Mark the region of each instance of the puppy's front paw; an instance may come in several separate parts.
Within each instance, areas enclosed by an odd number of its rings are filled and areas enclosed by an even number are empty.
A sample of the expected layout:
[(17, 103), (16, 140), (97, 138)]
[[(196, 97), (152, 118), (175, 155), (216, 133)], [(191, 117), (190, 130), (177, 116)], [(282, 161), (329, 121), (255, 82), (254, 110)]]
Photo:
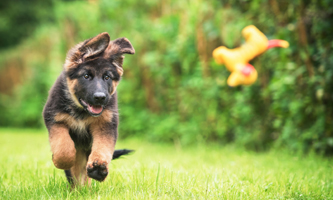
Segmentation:
[(87, 167), (87, 172), (88, 176), (98, 181), (104, 181), (104, 180), (108, 174), (108, 166), (107, 162), (100, 162), (96, 160), (92, 164), (88, 164)]

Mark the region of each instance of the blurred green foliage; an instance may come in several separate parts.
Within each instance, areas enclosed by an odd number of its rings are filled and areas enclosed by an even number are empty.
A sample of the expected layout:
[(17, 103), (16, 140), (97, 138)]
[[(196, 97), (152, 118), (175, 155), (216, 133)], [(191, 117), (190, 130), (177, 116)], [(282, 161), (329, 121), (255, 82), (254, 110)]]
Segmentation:
[(22, 0), (12, 0), (8, 1), (0, 1), (0, 49), (7, 48), (14, 45), (18, 44), (23, 38), (30, 36), (38, 25), (47, 22), (53, 21), (53, 17), (52, 0), (28, 0), (30, 1)]
[[(122, 81), (118, 88), (120, 113), (120, 133), (122, 137), (140, 136), (155, 141), (166, 141), (173, 142), (177, 145), (184, 145), (198, 142), (215, 141), (222, 144), (232, 142), (258, 151), (273, 147), (286, 147), (294, 151), (306, 152), (312, 150), (322, 153), (333, 153), (333, 145), (333, 2), (329, 0), (312, 1), (304, 0), (234, 1), (230, 0), (214, 1), (182, 1), (170, 0), (162, 1), (152, 0), (138, 1), (130, 0), (116, 1), (103, 0), (89, 2), (73, 1), (54, 1), (52, 5), (53, 21), (45, 22), (37, 28), (33, 36), (29, 37), (17, 47), (1, 51), (4, 56), (0, 59), (2, 74), (0, 78), (0, 126), (42, 127), (41, 112), (47, 96), (47, 92), (60, 72), (67, 50), (76, 43), (105, 31), (109, 33), (111, 38), (126, 37), (131, 41), (136, 50), (135, 56), (126, 56), (124, 67), (125, 73)], [(223, 45), (232, 48), (242, 45), (241, 29), (253, 23), (270, 39), (283, 39), (289, 41), (290, 45), (289, 49), (272, 49), (250, 62), (258, 69), (259, 77), (254, 85), (231, 88), (226, 85), (226, 80), (230, 73), (224, 67), (216, 64), (213, 60), (211, 54), (214, 48)]]

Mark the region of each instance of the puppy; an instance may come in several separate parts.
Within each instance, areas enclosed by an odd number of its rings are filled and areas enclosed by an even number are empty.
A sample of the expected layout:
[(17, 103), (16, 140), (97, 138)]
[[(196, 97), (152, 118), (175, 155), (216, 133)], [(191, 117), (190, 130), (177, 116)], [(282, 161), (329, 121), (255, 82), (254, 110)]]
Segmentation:
[(92, 178), (99, 181), (104, 181), (108, 174), (108, 167), (111, 160), (130, 152), (132, 150), (114, 150), (118, 134), (118, 119), (117, 96), (116, 89), (121, 77), (123, 74), (123, 64), (124, 54), (134, 54), (135, 50), (129, 40), (125, 38), (121, 38), (111, 41), (108, 33), (102, 33), (94, 37), (78, 44), (68, 52), (62, 72), (51, 89), (45, 106), (43, 112), (44, 121), (49, 133), (49, 140), (51, 148), (53, 162), (56, 167), (64, 170), (68, 180), (72, 186), (90, 184)]

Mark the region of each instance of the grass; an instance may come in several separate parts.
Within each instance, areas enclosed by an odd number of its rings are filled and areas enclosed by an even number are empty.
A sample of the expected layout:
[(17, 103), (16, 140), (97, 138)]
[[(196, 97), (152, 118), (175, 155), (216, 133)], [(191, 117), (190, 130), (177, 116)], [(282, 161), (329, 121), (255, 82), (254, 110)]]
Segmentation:
[(110, 173), (104, 183), (93, 181), (91, 188), (83, 187), (70, 191), (62, 170), (56, 169), (53, 165), (46, 131), (40, 130), (22, 130), (0, 129), (0, 194), (0, 199), (333, 199), (333, 177), (331, 161), (314, 155), (304, 156), (292, 156), (285, 152), (276, 152), (256, 153), (234, 148), (233, 146), (203, 145), (181, 148), (166, 144), (153, 144), (136, 139), (128, 140), (120, 140), (116, 148), (129, 148), (136, 149), (135, 153), (125, 158), (114, 161), (110, 167)]

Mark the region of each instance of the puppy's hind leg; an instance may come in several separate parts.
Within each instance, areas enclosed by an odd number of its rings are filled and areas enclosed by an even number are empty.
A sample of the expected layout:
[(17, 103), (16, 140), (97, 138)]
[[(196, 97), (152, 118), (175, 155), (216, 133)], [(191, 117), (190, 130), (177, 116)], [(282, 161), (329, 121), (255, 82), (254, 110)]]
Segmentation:
[(70, 169), (68, 170), (64, 170), (67, 180), (71, 186), (74, 184), (73, 179), (73, 175), (71, 174), (71, 170)]
[(65, 173), (68, 181), (71, 185), (73, 189), (75, 187), (78, 186), (82, 186), (86, 184), (90, 185), (90, 181), (86, 171), (87, 157), (87, 152), (83, 150), (77, 150), (76, 153), (76, 157), (74, 165), (69, 169), (71, 170), (65, 170)]

